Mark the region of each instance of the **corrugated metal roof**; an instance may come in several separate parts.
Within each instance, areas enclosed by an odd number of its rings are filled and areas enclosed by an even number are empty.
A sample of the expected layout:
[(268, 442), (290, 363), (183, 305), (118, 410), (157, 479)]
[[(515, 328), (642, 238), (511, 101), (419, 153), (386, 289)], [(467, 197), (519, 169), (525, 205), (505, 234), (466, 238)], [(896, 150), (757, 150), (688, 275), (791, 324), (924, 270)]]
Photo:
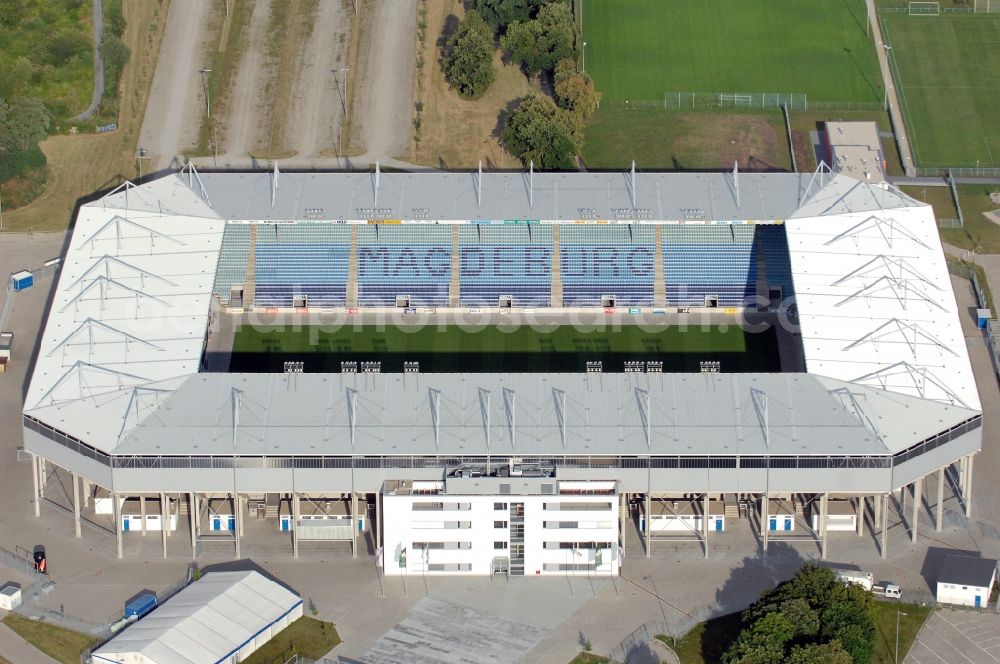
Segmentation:
[(804, 374), (620, 374), (202, 374), (188, 379), (171, 397), (126, 435), (114, 451), (119, 454), (294, 455), (486, 455), (586, 455), (889, 454), (971, 417), (975, 411)]
[(953, 554), (945, 556), (937, 582), (978, 587), (989, 587), (996, 572), (997, 560), (981, 558), (965, 555)]
[(527, 173), (483, 173), (480, 198), (477, 173), (384, 173), (378, 176), (377, 197), (374, 173), (280, 173), (272, 207), (273, 173), (209, 173), (201, 175), (215, 211), (225, 219), (297, 219), (310, 218), (344, 220), (378, 218), (442, 220), (577, 220), (581, 219), (698, 220), (781, 220), (795, 213), (804, 194), (809, 175), (739, 173), (739, 206), (734, 177), (729, 173), (636, 173), (634, 191), (629, 173), (535, 173), (532, 180)]
[(301, 603), (299, 596), (255, 571), (209, 572), (92, 653), (96, 661), (118, 662), (134, 654), (140, 654), (149, 661), (161, 664), (201, 664), (218, 662), (237, 649), (261, 630), (278, 620)]

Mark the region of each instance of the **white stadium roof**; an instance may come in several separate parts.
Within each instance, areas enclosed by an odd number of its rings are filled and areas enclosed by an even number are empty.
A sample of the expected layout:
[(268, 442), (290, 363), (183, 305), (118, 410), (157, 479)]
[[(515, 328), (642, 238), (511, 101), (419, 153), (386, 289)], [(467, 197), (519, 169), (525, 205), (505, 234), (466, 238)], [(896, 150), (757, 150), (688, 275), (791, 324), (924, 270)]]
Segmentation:
[[(26, 414), (106, 452), (128, 454), (233, 454), (232, 410), (226, 404), (234, 391), (245, 392), (236, 451), (297, 454), (352, 453), (344, 437), (328, 442), (345, 420), (299, 421), (313, 431), (280, 429), (282, 376), (237, 374), (198, 375), (208, 324), (212, 291), (226, 218), (272, 218), (271, 196), (285, 218), (303, 218), (307, 206), (328, 216), (360, 210), (360, 192), (372, 174), (281, 174), (281, 190), (274, 189), (274, 174), (182, 173), (123, 188), (80, 209), (48, 315), (25, 405)], [(805, 436), (811, 413), (829, 409), (852, 454), (903, 450), (933, 424), (958, 423), (981, 408), (931, 208), (894, 190), (820, 172), (813, 176), (794, 174), (739, 175), (743, 207), (737, 206), (733, 174), (643, 174), (640, 179), (639, 202), (649, 198), (654, 220), (672, 220), (684, 210), (703, 209), (706, 221), (728, 218), (785, 221), (808, 377), (755, 375), (722, 380), (664, 375), (662, 387), (651, 387), (654, 426), (680, 421), (677, 411), (688, 411), (676, 381), (688, 381), (709, 402), (713, 391), (724, 389), (723, 403), (748, 403), (756, 389), (769, 395), (770, 418), (804, 428), (801, 444), (775, 436), (775, 453), (800, 453), (808, 438), (825, 441), (825, 435)], [(424, 375), (423, 386), (437, 385), (468, 432), (451, 429), (476, 454), (481, 446), (472, 430), (481, 410), (467, 394), (473, 384), (492, 391), (498, 409), (505, 384), (517, 384), (519, 423), (534, 425), (539, 440), (560, 428), (551, 397), (530, 386), (538, 377)], [(370, 431), (393, 431), (366, 420), (376, 416), (408, 432), (391, 442), (380, 432), (365, 444), (366, 453), (436, 453), (426, 416), (427, 395), (408, 394), (402, 377), (375, 378), (385, 394), (359, 394), (359, 421)], [(435, 197), (450, 196), (448, 209), (485, 218), (524, 218), (530, 211), (524, 190), (513, 203), (493, 191), (480, 209), (468, 174), (381, 174), (381, 186), (396, 192), (396, 212), (433, 204)], [(622, 173), (534, 174), (539, 220), (562, 219), (583, 207), (570, 198), (579, 193), (602, 219), (633, 199)], [(599, 420), (578, 418), (580, 453), (644, 453), (648, 448), (634, 397), (628, 402), (605, 399), (603, 420), (620, 426), (598, 450), (582, 447)], [(743, 453), (766, 453), (746, 412), (722, 419), (705, 407), (703, 416), (729, 432), (689, 431), (710, 452), (726, 454), (726, 444), (745, 445)], [(572, 399), (598, 398), (586, 375), (550, 377)], [(322, 409), (347, 409), (345, 398), (317, 388), (308, 399)], [(687, 454), (664, 428), (662, 453)], [(520, 174), (490, 174), (504, 188), (511, 191)], [(640, 379), (608, 375), (603, 380), (627, 389)], [(927, 421), (901, 413), (921, 413), (917, 399), (927, 400)], [(860, 408), (841, 403), (844, 392), (856, 395)], [(305, 386), (326, 377), (307, 375), (298, 378)], [(787, 396), (792, 388), (804, 390), (802, 398)], [(276, 425), (269, 435), (258, 427)]]
[(287, 616), (291, 618), (302, 604), (300, 597), (283, 586), (253, 570), (207, 573), (92, 653), (95, 662), (112, 663), (140, 661), (155, 664), (202, 664), (229, 661), (229, 657), (243, 648), (258, 635)]

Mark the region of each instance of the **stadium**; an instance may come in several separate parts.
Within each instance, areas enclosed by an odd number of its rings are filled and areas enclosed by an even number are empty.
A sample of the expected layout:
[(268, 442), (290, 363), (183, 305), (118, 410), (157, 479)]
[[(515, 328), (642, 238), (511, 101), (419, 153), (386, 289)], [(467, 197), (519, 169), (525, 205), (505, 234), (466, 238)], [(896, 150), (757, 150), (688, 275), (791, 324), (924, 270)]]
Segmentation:
[(892, 188), (820, 169), (815, 173), (386, 173), (200, 173), (192, 167), (136, 185), (129, 183), (80, 207), (50, 304), (23, 409), (24, 449), (31, 455), (36, 517), (53, 476), (69, 477), (73, 523), (110, 514), (119, 558), (136, 532), (160, 531), (164, 557), (171, 532), (188, 530), (192, 557), (225, 545), (240, 554), (260, 541), (278, 542), (296, 557), (302, 546), (357, 548), (369, 537), (387, 574), (617, 574), (622, 533), (633, 517), (648, 556), (656, 541), (687, 541), (704, 548), (739, 527), (759, 532), (762, 549), (782, 536), (811, 539), (827, 557), (830, 530), (881, 529), (879, 550), (886, 556), (888, 496), (895, 491), (913, 491), (912, 538), (925, 482), (938, 490), (937, 527), (946, 472), (958, 463), (959, 491), (968, 510), (973, 457), (981, 448), (981, 408), (932, 209)]

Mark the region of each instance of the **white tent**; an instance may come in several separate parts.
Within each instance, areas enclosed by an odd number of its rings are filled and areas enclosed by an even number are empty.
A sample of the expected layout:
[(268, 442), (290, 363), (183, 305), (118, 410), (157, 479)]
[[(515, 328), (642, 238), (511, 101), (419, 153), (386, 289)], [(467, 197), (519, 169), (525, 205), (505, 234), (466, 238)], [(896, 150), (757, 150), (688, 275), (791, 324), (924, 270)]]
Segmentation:
[(255, 571), (211, 572), (189, 586), (92, 653), (93, 662), (103, 664), (228, 664), (242, 661), (290, 623), (302, 616), (302, 601), (299, 596)]

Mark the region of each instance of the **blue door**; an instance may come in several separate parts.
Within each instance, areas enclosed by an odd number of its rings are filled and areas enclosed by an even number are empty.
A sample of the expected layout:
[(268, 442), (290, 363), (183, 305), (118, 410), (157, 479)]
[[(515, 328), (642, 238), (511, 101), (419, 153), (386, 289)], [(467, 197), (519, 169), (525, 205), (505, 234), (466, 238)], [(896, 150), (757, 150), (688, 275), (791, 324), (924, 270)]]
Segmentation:
[(722, 531), (723, 529), (723, 520), (718, 518), (715, 521), (715, 530), (718, 531)]
[(784, 526), (784, 530), (787, 531), (791, 531), (792, 529), (792, 518), (790, 517), (785, 517)]
[(126, 516), (123, 520), (123, 531), (129, 531), (130, 522), (130, 518)]
[(981, 599), (982, 599), (980, 595), (976, 595), (975, 600), (975, 607), (980, 609), (981, 605)]
[(777, 529), (777, 518), (775, 517), (770, 517), (769, 522), (769, 530), (774, 531), (778, 530)]

